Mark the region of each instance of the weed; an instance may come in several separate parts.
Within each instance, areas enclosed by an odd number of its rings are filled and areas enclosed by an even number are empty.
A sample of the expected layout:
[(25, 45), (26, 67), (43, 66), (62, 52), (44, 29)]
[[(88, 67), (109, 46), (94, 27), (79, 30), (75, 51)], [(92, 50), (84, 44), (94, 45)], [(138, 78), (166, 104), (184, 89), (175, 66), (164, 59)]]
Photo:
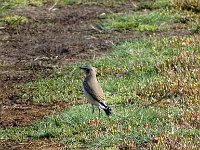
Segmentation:
[(6, 23), (7, 25), (15, 27), (19, 26), (23, 24), (25, 24), (29, 22), (28, 18), (27, 18), (23, 16), (13, 15), (15, 16), (7, 16), (1, 19), (0, 20), (1, 21)]

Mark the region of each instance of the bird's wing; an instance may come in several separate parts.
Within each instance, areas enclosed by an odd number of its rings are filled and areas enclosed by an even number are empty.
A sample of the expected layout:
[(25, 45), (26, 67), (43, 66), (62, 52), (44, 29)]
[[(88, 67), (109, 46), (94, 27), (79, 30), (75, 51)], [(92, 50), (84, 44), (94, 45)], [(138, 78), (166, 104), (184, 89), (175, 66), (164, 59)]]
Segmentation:
[(105, 96), (102, 90), (102, 89), (97, 81), (92, 83), (93, 82), (87, 81), (85, 81), (83, 82), (84, 88), (88, 94), (90, 94), (91, 97), (98, 102), (103, 106), (106, 107), (105, 100)]

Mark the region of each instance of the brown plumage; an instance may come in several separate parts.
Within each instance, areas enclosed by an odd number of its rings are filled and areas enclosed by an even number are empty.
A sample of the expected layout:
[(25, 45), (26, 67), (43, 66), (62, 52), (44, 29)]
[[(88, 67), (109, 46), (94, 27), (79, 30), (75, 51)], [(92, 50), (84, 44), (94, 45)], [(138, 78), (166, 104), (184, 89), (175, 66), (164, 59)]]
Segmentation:
[(111, 109), (109, 105), (107, 105), (105, 96), (101, 87), (96, 77), (96, 69), (94, 67), (84, 66), (85, 67), (81, 67), (81, 69), (85, 70), (86, 73), (86, 77), (84, 81), (83, 82), (83, 87), (84, 93), (88, 101), (92, 104), (93, 111), (94, 113), (94, 105), (98, 106), (99, 108), (99, 115), (100, 113), (100, 108), (103, 109), (108, 116), (111, 114)]

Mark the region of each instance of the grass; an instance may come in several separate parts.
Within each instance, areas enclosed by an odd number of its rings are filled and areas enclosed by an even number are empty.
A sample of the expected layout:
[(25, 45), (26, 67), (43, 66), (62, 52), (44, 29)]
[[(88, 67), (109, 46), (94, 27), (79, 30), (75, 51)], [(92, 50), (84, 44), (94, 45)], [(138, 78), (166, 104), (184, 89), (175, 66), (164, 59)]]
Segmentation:
[(150, 10), (164, 8), (171, 7), (171, 5), (172, 5), (170, 0), (140, 0), (138, 4), (138, 10), (148, 9)]
[(40, 0), (7, 0), (3, 2), (1, 2), (0, 11), (0, 13), (5, 13), (9, 11), (14, 11), (12, 10), (20, 7), (25, 7), (30, 5), (40, 7), (38, 6), (43, 6), (47, 1), (49, 2), (52, 0), (46, 0), (48, 1), (44, 0), (46, 1)]
[(163, 30), (170, 29), (166, 27), (168, 26), (164, 26), (164, 24), (179, 22), (180, 22), (181, 18), (181, 15), (177, 13), (176, 13), (172, 15), (172, 11), (168, 10), (168, 11), (162, 9), (158, 10), (157, 10), (149, 12), (144, 12), (124, 13), (117, 13), (119, 14), (114, 13), (109, 15), (107, 15), (106, 19), (101, 23), (98, 26), (105, 30), (113, 30), (111, 29), (120, 30), (127, 30), (127, 29), (131, 30), (146, 31), (150, 31)]
[[(98, 68), (99, 78), (105, 91), (109, 101), (116, 103), (126, 103), (127, 99), (131, 98), (132, 99), (138, 98), (137, 93), (142, 99), (145, 91), (143, 85), (149, 85), (150, 87), (152, 83), (155, 83), (155, 89), (158, 84), (162, 85), (165, 81), (169, 85), (179, 81), (169, 80), (167, 74), (164, 75), (158, 72), (161, 68), (162, 72), (168, 72), (171, 68), (167, 67), (171, 62), (171, 65), (176, 64), (178, 60), (173, 60), (172, 58), (178, 57), (186, 52), (188, 54), (184, 57), (191, 57), (191, 63), (190, 60), (186, 66), (179, 66), (182, 67), (190, 67), (190, 64), (198, 65), (199, 61), (197, 57), (197, 53), (199, 52), (199, 44), (198, 40), (199, 36), (195, 35), (196, 36), (188, 36), (178, 37), (176, 36), (159, 38), (161, 37), (151, 36), (137, 41), (121, 43), (113, 48), (114, 50), (109, 56), (97, 59), (91, 62), (94, 66)], [(35, 102), (41, 102), (66, 101), (71, 103), (75, 103), (79, 102), (82, 98), (82, 86), (81, 82), (83, 74), (79, 68), (82, 64), (75, 64), (60, 70), (56, 70), (57, 74), (53, 77), (47, 80), (43, 79), (32, 83), (32, 82), (26, 84), (22, 86), (24, 93), (24, 99), (32, 97)], [(194, 80), (190, 80), (194, 83), (198, 80), (196, 76)], [(185, 61), (186, 58), (182, 58), (178, 61)], [(190, 76), (192, 77), (192, 73)]]
[(23, 97), (26, 99), (28, 97), (33, 97), (33, 100), (36, 102), (40, 103), (42, 102), (46, 103), (56, 101), (66, 101), (71, 102), (76, 101), (81, 99), (80, 95), (82, 95), (81, 84), (81, 78), (80, 74), (81, 74), (80, 70), (79, 70), (77, 65), (74, 65), (62, 70), (63, 71), (59, 73), (59, 70), (56, 70), (57, 74), (57, 75), (53, 77), (48, 80), (43, 79), (32, 83), (25, 84), (22, 88), (22, 89), (25, 93)]
[[(200, 35), (196, 34), (179, 36), (157, 36), (154, 32), (150, 35), (133, 41), (119, 43), (118, 45), (112, 47), (113, 52), (106, 56), (87, 62), (72, 64), (62, 68), (55, 68), (55, 73), (47, 79), (42, 79), (24, 84), (20, 87), (24, 94), (23, 100), (31, 99), (36, 103), (51, 103), (57, 101), (64, 101), (70, 103), (71, 108), (59, 114), (54, 114), (50, 116), (46, 116), (43, 121), (39, 121), (24, 127), (17, 127), (0, 129), (0, 140), (14, 140), (23, 142), (28, 140), (48, 138), (65, 144), (68, 149), (78, 149), (82, 148), (91, 149), (98, 148), (117, 149), (121, 148), (134, 149), (198, 149), (199, 145), (200, 132), (199, 128), (200, 94), (199, 89), (200, 85), (199, 81), (200, 51)], [(172, 18), (170, 10), (164, 11), (160, 9), (149, 13), (121, 14), (114, 14), (108, 15), (102, 27), (110, 30), (115, 29), (147, 31), (164, 30), (163, 24), (171, 22), (182, 22), (183, 16), (179, 14), (175, 14)], [(111, 105), (113, 112), (112, 116), (109, 118), (102, 112), (101, 118), (97, 118), (98, 114), (97, 109), (93, 115), (89, 104), (81, 104), (83, 99), (82, 84), (83, 72), (78, 68), (83, 65), (92, 65), (98, 68), (98, 78), (104, 90), (109, 104)], [(3, 18), (8, 23), (17, 22), (19, 26), (24, 23), (22, 20), (18, 22), (11, 18)], [(196, 15), (191, 11), (190, 17), (189, 22), (196, 19)], [(144, 107), (158, 100), (162, 100), (152, 106)], [(181, 12), (186, 15), (189, 12)], [(198, 34), (198, 24), (196, 30)], [(19, 1), (11, 1), (14, 3)], [(137, 23), (137, 26), (132, 25)], [(159, 6), (160, 4), (156, 1)]]
[[(138, 107), (132, 105), (124, 107), (113, 107), (113, 114), (109, 120), (104, 114), (100, 119), (95, 118), (97, 115), (97, 111), (95, 114), (91, 114), (90, 106), (86, 105), (79, 105), (81, 106), (76, 106), (66, 111), (59, 115), (54, 115), (45, 119), (43, 122), (38, 122), (28, 127), (6, 129), (0, 131), (1, 139), (9, 139), (22, 141), (30, 139), (51, 138), (55, 138), (68, 146), (68, 148), (74, 148), (81, 147), (88, 148), (101, 147), (101, 148), (117, 146), (125, 141), (134, 141), (134, 146), (140, 148), (145, 147), (147, 143), (156, 144), (152, 141), (157, 137), (159, 137), (158, 141), (163, 140), (164, 143), (166, 138), (174, 138), (174, 136), (181, 137), (192, 138), (194, 144), (198, 144), (198, 138), (199, 130), (194, 128), (192, 129), (189, 127), (179, 127), (177, 122), (183, 115), (183, 111), (181, 108), (175, 107), (164, 109), (151, 107), (146, 109), (142, 109)], [(180, 143), (185, 139), (182, 139), (178, 142)], [(193, 111), (188, 110), (189, 114)], [(189, 144), (185, 146), (190, 146), (188, 141)]]
[(68, 4), (66, 5), (74, 4), (87, 4), (91, 5), (95, 4), (110, 5), (112, 6), (122, 4), (127, 0), (108, 0), (110, 1), (104, 0), (100, 1), (92, 0), (7, 0), (1, 3), (3, 4), (0, 7), (0, 13), (5, 13), (11, 11), (12, 11), (17, 8), (21, 8), (25, 7), (30, 6), (40, 7), (46, 4), (53, 4), (57, 2), (59, 3), (57, 4)]
[(3, 22), (7, 25), (14, 27), (21, 26), (19, 25), (25, 24), (29, 22), (28, 18), (27, 18), (23, 16), (14, 15), (12, 16), (7, 16), (0, 19), (0, 23), (2, 21)]
[[(200, 48), (199, 45), (199, 35), (163, 37), (158, 37), (154, 35), (135, 41), (129, 42), (125, 42), (113, 47), (114, 51), (108, 56), (94, 60), (88, 64), (92, 64), (99, 69), (98, 76), (105, 92), (109, 103), (113, 109), (113, 114), (109, 120), (104, 113), (100, 119), (96, 118), (98, 114), (96, 109), (95, 114), (91, 114), (91, 109), (89, 105), (78, 105), (79, 101), (83, 99), (81, 80), (83, 73), (77, 68), (84, 63), (70, 65), (60, 70), (56, 70), (57, 74), (52, 78), (29, 83), (23, 86), (23, 89), (26, 94), (25, 97), (32, 97), (35, 102), (44, 103), (60, 100), (72, 103), (74, 107), (60, 114), (56, 114), (46, 118), (44, 121), (25, 127), (0, 130), (1, 139), (8, 139), (24, 141), (25, 140), (46, 138), (50, 138), (64, 143), (67, 147), (72, 149), (79, 148), (106, 148), (115, 149), (120, 147), (139, 148), (153, 148), (158, 149), (175, 148), (197, 148), (199, 143), (198, 141), (200, 132), (199, 129), (199, 92), (198, 88), (199, 86), (198, 67), (200, 62), (199, 57)], [(154, 106), (144, 108), (144, 106), (149, 104), (166, 95), (161, 102)]]
[[(165, 0), (156, 0), (152, 1), (141, 1), (137, 4), (138, 6), (138, 12), (121, 13), (111, 13), (106, 15), (104, 20), (96, 25), (103, 30), (135, 30), (143, 32), (144, 31), (149, 31), (153, 32), (156, 31), (169, 30), (175, 28), (174, 24), (180, 28), (180, 29), (187, 28), (191, 30), (195, 33), (199, 33), (199, 26), (200, 22), (199, 11), (199, 6), (197, 1), (193, 1), (177, 0), (173, 1)], [(140, 10), (142, 9), (143, 11)]]
[[(134, 6), (136, 5), (138, 9), (138, 10), (147, 9), (153, 10), (156, 9), (166, 8), (175, 7), (179, 9), (181, 8), (182, 9), (191, 10), (195, 12), (199, 12), (200, 9), (198, 1), (194, 0), (189, 1), (185, 0), (172, 0), (174, 1), (168, 0), (142, 0), (134, 2)], [(0, 8), (0, 13), (5, 13), (3, 12), (11, 11), (16, 8), (21, 7), (25, 7), (30, 5), (33, 6), (39, 7), (44, 5), (45, 4), (51, 4), (56, 2), (58, 1), (52, 0), (9, 0), (2, 2), (2, 6)], [(60, 0), (59, 3), (64, 4), (91, 4), (89, 5), (96, 4), (100, 5), (98, 4), (113, 6), (121, 4), (123, 4), (127, 1), (125, 0), (104, 0), (100, 1), (92, 0)]]
[(46, 2), (42, 0), (8, 0), (5, 4), (12, 6), (25, 6), (30, 5), (41, 6)]

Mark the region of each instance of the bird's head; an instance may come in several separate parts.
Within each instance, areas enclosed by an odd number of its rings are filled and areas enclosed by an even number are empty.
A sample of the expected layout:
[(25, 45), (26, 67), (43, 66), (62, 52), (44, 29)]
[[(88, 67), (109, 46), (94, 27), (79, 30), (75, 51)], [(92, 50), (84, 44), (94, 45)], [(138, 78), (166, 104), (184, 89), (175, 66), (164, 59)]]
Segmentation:
[(82, 69), (83, 69), (88, 77), (89, 74), (90, 75), (96, 75), (96, 68), (89, 66), (84, 66), (79, 68)]

